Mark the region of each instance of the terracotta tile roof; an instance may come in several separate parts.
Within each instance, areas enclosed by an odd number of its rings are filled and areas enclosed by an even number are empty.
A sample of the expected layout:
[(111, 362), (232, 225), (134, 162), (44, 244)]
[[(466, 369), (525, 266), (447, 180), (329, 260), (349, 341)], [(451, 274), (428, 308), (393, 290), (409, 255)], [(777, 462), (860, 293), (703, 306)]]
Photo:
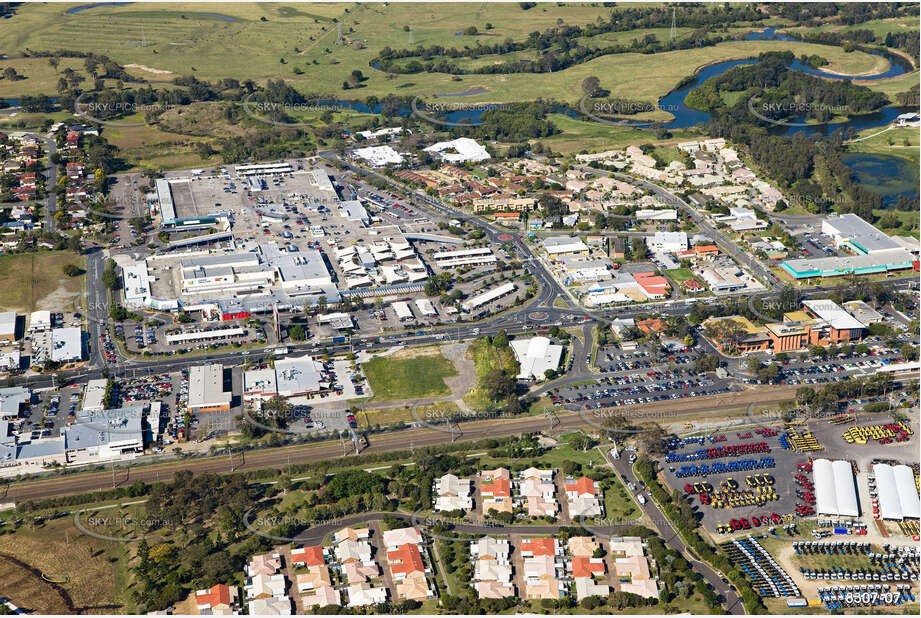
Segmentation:
[(231, 591), (230, 587), (224, 584), (218, 584), (209, 589), (198, 591), (196, 595), (196, 602), (199, 607), (214, 608), (223, 605), (230, 606), (232, 601), (231, 596)]
[(387, 557), (391, 571), (395, 575), (401, 573), (407, 574), (415, 572), (424, 572), (424, 566), (421, 554), (417, 545), (408, 543), (400, 546), (397, 550), (387, 552)]
[(604, 574), (605, 570), (604, 562), (600, 559), (594, 560), (588, 557), (574, 557), (572, 560), (572, 571), (573, 577), (590, 577), (594, 574)]
[(537, 538), (535, 539), (523, 539), (522, 541), (521, 548), (522, 552), (530, 551), (535, 556), (551, 556), (555, 555), (555, 544), (553, 538)]
[(322, 546), (311, 546), (292, 550), (291, 555), (292, 562), (296, 564), (304, 564), (309, 567), (325, 565), (325, 559)]
[(509, 479), (497, 479), (491, 483), (483, 484), (481, 487), (481, 494), (491, 494), (496, 497), (511, 497), (511, 484)]
[(591, 495), (595, 495), (595, 484), (593, 480), (586, 477), (582, 477), (571, 483), (566, 483), (566, 492), (574, 491), (581, 495), (586, 494)]

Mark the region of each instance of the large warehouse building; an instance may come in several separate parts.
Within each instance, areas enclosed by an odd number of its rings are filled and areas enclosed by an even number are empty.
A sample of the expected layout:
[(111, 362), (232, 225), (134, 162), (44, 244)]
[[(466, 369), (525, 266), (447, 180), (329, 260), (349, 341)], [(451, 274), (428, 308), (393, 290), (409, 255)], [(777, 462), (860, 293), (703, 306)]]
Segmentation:
[(204, 365), (192, 366), (189, 371), (189, 383), (188, 408), (193, 412), (202, 412), (225, 411), (231, 408), (232, 392), (224, 389), (223, 368), (221, 364)]
[(850, 463), (842, 460), (830, 461), (826, 459), (816, 459), (813, 464), (813, 470), (816, 500), (816, 511), (818, 515), (848, 516), (853, 517), (859, 516), (859, 510), (853, 470)]
[(908, 518), (921, 519), (921, 503), (914, 479), (914, 475), (910, 467), (906, 465), (900, 465), (892, 466), (887, 464), (879, 463), (873, 465), (873, 473), (875, 478), (879, 504), (880, 515), (881, 519), (898, 520)]

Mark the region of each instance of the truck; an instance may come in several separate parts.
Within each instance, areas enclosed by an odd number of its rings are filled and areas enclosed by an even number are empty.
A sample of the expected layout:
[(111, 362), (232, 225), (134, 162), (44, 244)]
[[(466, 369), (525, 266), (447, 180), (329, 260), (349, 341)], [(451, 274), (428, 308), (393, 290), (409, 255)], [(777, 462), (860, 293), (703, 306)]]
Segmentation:
[(638, 494), (637, 496), (637, 500), (639, 504), (644, 505), (646, 503), (646, 499), (644, 495), (642, 494)]
[(336, 336), (332, 338), (332, 342), (335, 343), (343, 343), (347, 340), (345, 336)]

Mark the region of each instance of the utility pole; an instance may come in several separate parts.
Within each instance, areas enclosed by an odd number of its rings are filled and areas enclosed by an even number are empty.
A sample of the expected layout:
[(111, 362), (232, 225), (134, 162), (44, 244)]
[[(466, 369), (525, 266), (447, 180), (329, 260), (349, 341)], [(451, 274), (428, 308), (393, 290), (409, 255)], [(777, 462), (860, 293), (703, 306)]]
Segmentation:
[(409, 26), (409, 36), (408, 45), (411, 46), (413, 45), (413, 31), (411, 26)]

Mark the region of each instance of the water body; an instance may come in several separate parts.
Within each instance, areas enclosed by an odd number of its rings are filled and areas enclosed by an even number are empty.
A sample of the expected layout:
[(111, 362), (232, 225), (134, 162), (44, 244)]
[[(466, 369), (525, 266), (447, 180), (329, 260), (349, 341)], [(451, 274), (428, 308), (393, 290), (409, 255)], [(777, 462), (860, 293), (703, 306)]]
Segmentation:
[(434, 98), (457, 97), (470, 96), (474, 95), (483, 94), (490, 92), (486, 89), (482, 88), (473, 88), (459, 93), (437, 94), (433, 95)]
[[(756, 64), (756, 58), (718, 62), (707, 66), (696, 73), (694, 81), (683, 87), (667, 94), (659, 100), (659, 108), (673, 115), (673, 120), (663, 125), (666, 129), (672, 130), (689, 128), (701, 124), (710, 123), (711, 113), (690, 108), (683, 102), (686, 96), (706, 80), (721, 75), (734, 67)], [(895, 106), (888, 106), (876, 112), (855, 117), (845, 122), (804, 127), (788, 127), (782, 132), (788, 136), (798, 132), (805, 132), (811, 135), (851, 129), (855, 131), (887, 125), (907, 109)], [(867, 53), (885, 57), (891, 65), (886, 72), (868, 76), (854, 77), (827, 72), (813, 68), (796, 58), (789, 67), (813, 76), (856, 81), (872, 81), (902, 75), (911, 68), (905, 60), (898, 56), (872, 50)], [(776, 32), (775, 27), (747, 34), (745, 40), (770, 40), (796, 42), (802, 41), (790, 35)], [(446, 115), (451, 122), (479, 123), (482, 110), (453, 111)], [(576, 118), (581, 117), (580, 112), (567, 106), (554, 111)], [(628, 121), (624, 124), (638, 128), (649, 128), (650, 123)], [(367, 113), (380, 113), (369, 109), (361, 103), (358, 107), (349, 107)], [(412, 111), (408, 107), (400, 110), (399, 115), (406, 115)], [(436, 95), (436, 97), (461, 96), (473, 93), (469, 92), (456, 95)], [(379, 64), (375, 62), (374, 68), (379, 69)], [(803, 120), (793, 120), (799, 124)]]
[[(75, 14), (89, 9), (108, 6), (123, 6), (133, 4), (133, 2), (99, 2), (78, 6), (67, 10), (65, 14)], [(239, 21), (238, 19), (227, 15), (216, 13), (196, 13), (188, 13), (189, 15), (201, 18), (211, 18), (231, 22), (235, 22)]]
[[(875, 50), (861, 50), (870, 54), (885, 58), (889, 61), (889, 68), (886, 72), (865, 76), (854, 76), (827, 72), (810, 66), (797, 59), (789, 67), (814, 76), (836, 79), (849, 79), (853, 81), (870, 81), (903, 75), (912, 68), (908, 62), (900, 56)], [(801, 39), (789, 35), (776, 32), (776, 28), (767, 28), (762, 31), (749, 33), (744, 40), (763, 40), (797, 42), (806, 42)]]
[[(747, 59), (721, 62), (710, 65), (700, 70), (691, 84), (680, 89), (671, 92), (659, 101), (659, 108), (672, 114), (676, 117), (664, 126), (668, 129), (680, 129), (687, 128), (710, 121), (710, 113), (688, 108), (683, 101), (688, 93), (710, 78), (720, 75), (736, 66), (756, 64), (757, 59)], [(900, 114), (908, 110), (897, 106), (887, 106), (876, 112), (853, 117), (845, 122), (805, 127), (788, 127), (783, 134), (790, 135), (799, 132), (804, 132), (810, 135), (819, 134), (825, 135), (836, 130), (851, 130), (858, 131), (890, 124)], [(886, 72), (857, 78), (823, 71), (813, 68), (796, 58), (789, 68), (815, 76), (836, 79), (850, 79), (854, 81), (872, 81), (901, 75), (911, 68), (902, 57), (873, 50), (868, 53), (884, 57), (889, 61), (890, 67)], [(762, 31), (749, 33), (744, 40), (772, 40), (797, 42), (801, 40), (788, 35), (777, 33), (775, 28), (768, 28)], [(804, 119), (794, 119), (793, 123), (802, 123)]]
[(74, 7), (66, 11), (66, 14), (75, 14), (85, 10), (94, 8), (98, 7), (109, 6), (120, 6), (132, 4), (132, 2), (98, 2)]
[(239, 21), (237, 18), (223, 14), (213, 13), (193, 13), (194, 16), (199, 17), (203, 17), (217, 19), (229, 22), (235, 22)]
[(917, 165), (908, 159), (892, 155), (872, 153), (855, 152), (843, 154), (842, 160), (853, 172), (856, 178), (863, 187), (881, 196), (885, 207), (892, 207), (901, 195), (917, 200), (919, 196), (919, 171)]

